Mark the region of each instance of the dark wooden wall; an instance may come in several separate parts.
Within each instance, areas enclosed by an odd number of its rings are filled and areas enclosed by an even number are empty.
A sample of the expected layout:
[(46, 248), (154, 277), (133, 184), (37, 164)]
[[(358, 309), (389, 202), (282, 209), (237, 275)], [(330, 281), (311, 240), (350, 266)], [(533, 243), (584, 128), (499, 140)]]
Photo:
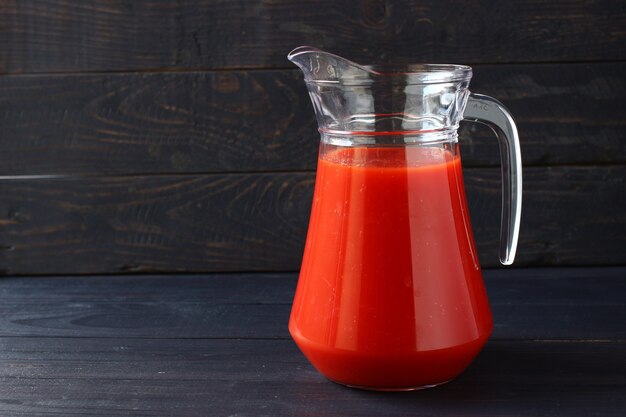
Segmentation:
[[(470, 0), (423, 0), (335, 1), (278, 0), (118, 1), (12, 0), (0, 4), (0, 274), (64, 274), (187, 271), (275, 271), (298, 270), (310, 207), (318, 138), (313, 113), (299, 71), (285, 59), (292, 47), (308, 43), (362, 62), (449, 62), (473, 64), (475, 74), (471, 90), (496, 96), (510, 108), (518, 122), (525, 168), (524, 210), (517, 266), (626, 264), (626, 9), (622, 0), (508, 0), (497, 2)], [(499, 156), (494, 137), (486, 128), (464, 123), (460, 136), (472, 217), (483, 266), (496, 266), (500, 202)]]

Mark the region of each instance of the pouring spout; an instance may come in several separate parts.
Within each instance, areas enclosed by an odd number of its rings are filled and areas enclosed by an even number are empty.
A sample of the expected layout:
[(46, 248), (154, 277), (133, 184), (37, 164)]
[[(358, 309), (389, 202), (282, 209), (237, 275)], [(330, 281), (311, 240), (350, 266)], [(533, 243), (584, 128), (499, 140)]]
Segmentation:
[(326, 53), (316, 48), (309, 46), (299, 46), (294, 49), (288, 54), (287, 58), (295, 64), (300, 66), (306, 61), (307, 57), (309, 57), (313, 54), (326, 54)]
[(339, 56), (310, 46), (300, 46), (291, 51), (286, 57), (303, 71), (306, 81), (320, 83), (342, 83), (351, 81), (368, 81), (373, 73), (371, 70), (361, 65)]

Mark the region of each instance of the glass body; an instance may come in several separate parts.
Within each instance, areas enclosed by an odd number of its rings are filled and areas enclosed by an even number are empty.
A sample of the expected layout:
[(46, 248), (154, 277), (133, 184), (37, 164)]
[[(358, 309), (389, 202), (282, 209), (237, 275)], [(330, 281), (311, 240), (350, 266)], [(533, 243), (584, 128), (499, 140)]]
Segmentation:
[[(383, 72), (373, 67), (363, 67), (339, 57), (306, 47), (289, 57), (303, 69), (320, 128), (321, 140), (313, 204), (303, 260), (289, 325), (290, 334), (310, 362), (331, 380), (351, 386), (379, 390), (406, 390), (433, 386), (449, 381), (465, 369), (487, 341), (493, 326), (469, 219), (457, 139), (457, 129), (470, 95), (467, 89), (472, 69), (460, 66), (416, 66)], [(504, 263), (512, 262), (517, 241), (521, 195), (521, 173), (517, 173), (519, 158), (519, 144), (503, 124), (497, 134), (508, 160), (503, 165), (505, 198), (501, 257)], [(480, 96), (474, 101), (487, 100), (474, 119), (483, 121), (485, 108), (499, 105), (495, 100)]]

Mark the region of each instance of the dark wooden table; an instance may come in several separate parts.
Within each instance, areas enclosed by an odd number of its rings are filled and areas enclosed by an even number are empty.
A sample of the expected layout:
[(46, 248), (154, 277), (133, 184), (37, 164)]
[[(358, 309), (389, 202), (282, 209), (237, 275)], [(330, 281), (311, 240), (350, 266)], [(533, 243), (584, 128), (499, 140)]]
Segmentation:
[(587, 268), (515, 269), (484, 271), (496, 323), (494, 333), (484, 351), (462, 376), (447, 385), (428, 390), (408, 393), (376, 393), (350, 389), (328, 382), (308, 364), (288, 336), (287, 322), (296, 280), (296, 274), (233, 274), (170, 276), (18, 277), (0, 279), (0, 417), (29, 416), (297, 416), (626, 416), (626, 267)]

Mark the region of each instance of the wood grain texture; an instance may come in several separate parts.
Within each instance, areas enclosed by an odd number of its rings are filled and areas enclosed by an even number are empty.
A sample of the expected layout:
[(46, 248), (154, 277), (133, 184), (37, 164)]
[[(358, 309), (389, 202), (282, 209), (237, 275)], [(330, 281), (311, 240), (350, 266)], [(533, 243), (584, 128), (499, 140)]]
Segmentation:
[[(295, 273), (253, 274), (182, 275), (112, 276), (15, 278), (0, 279), (0, 337), (142, 338), (155, 339), (207, 338), (258, 339), (289, 339), (287, 324), (297, 278)], [(494, 331), (490, 340), (626, 340), (626, 270), (622, 267), (503, 269), (485, 270), (484, 275), (494, 318)]]
[[(46, 76), (0, 76), (0, 175), (77, 175), (224, 172), (314, 170), (319, 139), (312, 107), (299, 70), (254, 71)], [(621, 163), (626, 161), (626, 124), (622, 102), (626, 92), (626, 63), (611, 64), (525, 65), (482, 66), (476, 68), (472, 89), (498, 98), (508, 106), (518, 123), (524, 163), (528, 165), (564, 164)], [(500, 160), (494, 134), (481, 124), (464, 123), (460, 132), (464, 165), (497, 166)]]
[(29, 270), (35, 273), (67, 273), (142, 271), (192, 271), (206, 269), (215, 271), (284, 270), (286, 266), (295, 269), (301, 255), (311, 199), (314, 177), (307, 174), (240, 174), (205, 176), (168, 176), (40, 179), (7, 181), (0, 183), (5, 224), (2, 231), (6, 244), (1, 256), (5, 272), (11, 274)]
[(294, 71), (124, 74), (54, 76), (0, 77), (0, 111), (6, 122), (0, 125), (0, 173), (7, 175), (32, 174), (98, 174), (157, 173), (283, 170), (313, 169), (319, 140), (313, 111), (301, 75)]
[[(203, 272), (218, 271), (293, 271), (299, 268), (310, 208), (314, 178), (312, 173), (267, 173), (164, 176), (87, 177), (3, 180), (0, 184), (0, 267), (4, 274), (52, 274), (171, 271)], [(530, 167), (525, 170), (524, 206), (517, 265), (597, 265), (626, 263), (626, 222), (624, 184), (626, 165), (593, 167)], [(497, 265), (500, 207), (500, 173), (498, 168), (471, 168), (465, 170), (467, 191), (474, 230), (483, 267)]]
[(290, 340), (221, 340), (191, 339), (163, 340), (130, 339), (0, 338), (0, 411), (4, 417), (85, 415), (94, 416), (238, 416), (247, 417), (326, 416), (392, 416), (423, 415), (437, 417), (460, 415), (471, 417), (533, 416), (620, 416), (626, 406), (626, 363), (624, 359), (626, 344), (617, 342), (490, 342), (469, 369), (457, 379), (436, 389), (394, 395), (349, 389), (327, 381), (310, 366)]
[(366, 63), (392, 60), (402, 62), (449, 61), (469, 63), (622, 60), (626, 58), (626, 13), (620, 0), (562, 1), (548, 4), (538, 0), (515, 0), (493, 4), (476, 0), (419, 1), (415, 0), (311, 1), (302, 0), (254, 1), (209, 0), (168, 2), (152, 0), (117, 2), (101, 0), (43, 2), (33, 0), (3, 1), (0, 18), (3, 35), (0, 39), (0, 72), (14, 73), (140, 70), (144, 69), (286, 67), (286, 53), (298, 45), (313, 44)]
[[(398, 394), (375, 393), (345, 388), (329, 382), (313, 369), (286, 334), (287, 308), (294, 292), (295, 274), (223, 274), (203, 276), (127, 276), (0, 278), (0, 413), (1, 417), (34, 416), (219, 416), (268, 417), (405, 416), (409, 415), (486, 417), (583, 416), (620, 416), (626, 406), (626, 347), (623, 324), (626, 317), (626, 267), (604, 268), (547, 268), (492, 270), (484, 271), (497, 327), (491, 340), (470, 367), (457, 379), (436, 389)], [(259, 313), (258, 306), (274, 307), (278, 314)], [(227, 315), (211, 314), (228, 305), (233, 309)]]

